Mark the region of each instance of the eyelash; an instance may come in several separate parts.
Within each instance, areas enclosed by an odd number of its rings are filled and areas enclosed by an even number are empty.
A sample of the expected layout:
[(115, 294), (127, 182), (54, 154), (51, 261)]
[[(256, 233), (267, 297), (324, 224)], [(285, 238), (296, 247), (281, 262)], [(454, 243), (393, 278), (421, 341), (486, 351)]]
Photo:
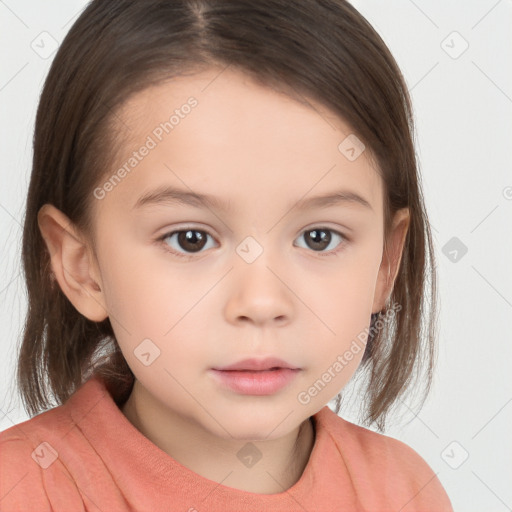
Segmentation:
[[(186, 227), (179, 230), (171, 231), (157, 238), (157, 242), (163, 243), (163, 248), (165, 252), (170, 253), (178, 257), (188, 260), (193, 259), (196, 254), (200, 254), (203, 250), (196, 253), (182, 253), (169, 248), (169, 245), (165, 243), (165, 240), (176, 234), (189, 231), (195, 231), (203, 233), (212, 238), (214, 238), (211, 234), (204, 230), (191, 227)], [(336, 230), (322, 226), (314, 226), (316, 227), (309, 228), (301, 232), (300, 237), (305, 233), (317, 230), (332, 232), (342, 238), (337, 248), (329, 251), (312, 251), (322, 257), (335, 256), (345, 248), (345, 246), (349, 241), (348, 237)]]

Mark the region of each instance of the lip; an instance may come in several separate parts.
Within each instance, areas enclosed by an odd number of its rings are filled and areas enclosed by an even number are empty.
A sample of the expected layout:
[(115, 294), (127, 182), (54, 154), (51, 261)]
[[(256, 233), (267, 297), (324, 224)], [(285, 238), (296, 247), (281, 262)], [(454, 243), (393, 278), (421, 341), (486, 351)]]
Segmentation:
[(287, 368), (278, 368), (280, 369), (266, 370), (219, 370), (213, 369), (209, 371), (219, 384), (237, 393), (247, 395), (259, 395), (261, 396), (274, 394), (286, 387), (296, 376), (302, 370)]
[(261, 359), (246, 359), (224, 367), (212, 368), (210, 372), (216, 381), (222, 386), (240, 394), (251, 395), (258, 395), (262, 396), (274, 394), (284, 388), (294, 379), (301, 369), (283, 360), (272, 357)]
[(249, 371), (260, 371), (278, 368), (297, 370), (301, 369), (281, 359), (273, 357), (266, 357), (268, 358), (260, 359), (252, 358), (243, 360), (227, 366), (213, 368), (213, 370), (226, 371), (231, 371), (235, 370), (242, 371), (246, 370)]

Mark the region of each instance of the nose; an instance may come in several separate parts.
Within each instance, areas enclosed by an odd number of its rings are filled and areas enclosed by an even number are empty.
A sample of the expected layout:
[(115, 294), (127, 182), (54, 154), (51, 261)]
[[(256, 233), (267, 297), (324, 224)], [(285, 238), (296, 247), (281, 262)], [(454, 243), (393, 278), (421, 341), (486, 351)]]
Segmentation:
[(294, 295), (287, 283), (289, 276), (283, 274), (274, 257), (273, 264), (264, 252), (256, 260), (251, 263), (241, 260), (237, 261), (231, 275), (229, 290), (225, 310), (225, 314), (228, 321), (233, 324), (250, 323), (260, 326), (271, 325), (284, 326), (292, 320), (293, 310), (294, 305), (293, 300)]

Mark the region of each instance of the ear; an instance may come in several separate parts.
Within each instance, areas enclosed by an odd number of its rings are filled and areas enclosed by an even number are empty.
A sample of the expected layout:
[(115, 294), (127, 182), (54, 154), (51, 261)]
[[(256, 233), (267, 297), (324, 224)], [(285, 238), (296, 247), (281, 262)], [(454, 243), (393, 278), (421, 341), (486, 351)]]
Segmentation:
[(51, 260), (51, 267), (61, 289), (77, 310), (88, 319), (95, 322), (103, 321), (108, 315), (102, 290), (102, 286), (96, 260), (91, 248), (73, 225), (67, 216), (51, 204), (46, 204), (38, 211), (38, 225), (49, 252)]
[(373, 306), (372, 313), (377, 313), (383, 310), (390, 295), (391, 295), (396, 277), (398, 273), (403, 252), (404, 245), (410, 221), (409, 208), (403, 208), (395, 213), (388, 239), (384, 243), (384, 250), (378, 274)]

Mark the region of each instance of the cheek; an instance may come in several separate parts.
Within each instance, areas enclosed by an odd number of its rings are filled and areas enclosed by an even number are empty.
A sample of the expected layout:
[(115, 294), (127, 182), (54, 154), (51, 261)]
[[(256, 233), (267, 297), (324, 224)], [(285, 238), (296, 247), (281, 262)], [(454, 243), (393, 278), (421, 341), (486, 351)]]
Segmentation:
[(171, 327), (174, 318), (185, 315), (187, 304), (197, 296), (193, 288), (194, 281), (177, 265), (171, 265), (166, 259), (166, 254), (155, 245), (143, 245), (139, 242), (133, 242), (118, 235), (115, 241), (105, 243), (103, 250), (102, 273), (105, 297), (110, 313), (130, 323), (133, 330), (143, 331), (150, 328), (161, 335), (165, 326)]
[(159, 358), (155, 360), (155, 368), (162, 364), (166, 367), (173, 366), (173, 360), (184, 362), (193, 360), (201, 350), (201, 340), (207, 338), (208, 330), (206, 323), (200, 321), (207, 313), (206, 309), (212, 306), (208, 292), (219, 278), (205, 265), (204, 270), (194, 269), (186, 270), (186, 265), (169, 262), (164, 251), (160, 251), (157, 247), (136, 247), (118, 240), (115, 244), (106, 245), (104, 251), (108, 256), (102, 268), (105, 298), (109, 314), (117, 340), (129, 364), (140, 364), (133, 356), (142, 350), (137, 348), (146, 346), (151, 354), (158, 354)]
[(350, 334), (356, 329), (365, 326), (370, 317), (376, 287), (377, 279), (382, 253), (380, 249), (378, 235), (374, 239), (368, 237), (366, 243), (359, 243), (353, 246), (345, 253), (341, 253), (329, 266), (327, 272), (323, 272), (302, 281), (301, 289), (304, 296), (308, 298), (310, 304), (314, 304), (315, 312), (338, 333)]
[[(331, 272), (320, 279), (309, 280), (312, 284), (309, 288), (303, 287), (303, 294), (308, 293), (309, 305), (323, 323), (317, 323), (316, 337), (311, 331), (310, 338), (319, 340), (314, 357), (316, 363), (313, 369), (313, 376), (319, 380), (318, 388), (326, 391), (319, 394), (320, 401), (324, 400), (326, 395), (334, 397), (353, 375), (359, 365), (365, 350), (378, 271), (382, 255), (380, 249), (378, 235), (373, 239), (368, 239), (367, 243), (361, 244), (337, 260), (331, 268)], [(310, 397), (317, 396), (312, 388)], [(307, 383), (308, 388), (315, 383)]]
[(177, 382), (188, 382), (191, 373), (189, 368), (198, 368), (203, 362), (200, 357), (201, 325), (197, 320), (193, 306), (200, 300), (200, 290), (191, 290), (190, 275), (188, 281), (180, 272), (170, 271), (169, 266), (159, 265), (158, 258), (153, 258), (153, 264), (148, 266), (148, 255), (146, 251), (134, 252), (112, 251), (108, 272), (107, 293), (107, 300), (110, 318), (116, 338), (124, 357), (138, 380), (154, 394), (176, 403), (186, 402), (180, 387), (171, 385)]

